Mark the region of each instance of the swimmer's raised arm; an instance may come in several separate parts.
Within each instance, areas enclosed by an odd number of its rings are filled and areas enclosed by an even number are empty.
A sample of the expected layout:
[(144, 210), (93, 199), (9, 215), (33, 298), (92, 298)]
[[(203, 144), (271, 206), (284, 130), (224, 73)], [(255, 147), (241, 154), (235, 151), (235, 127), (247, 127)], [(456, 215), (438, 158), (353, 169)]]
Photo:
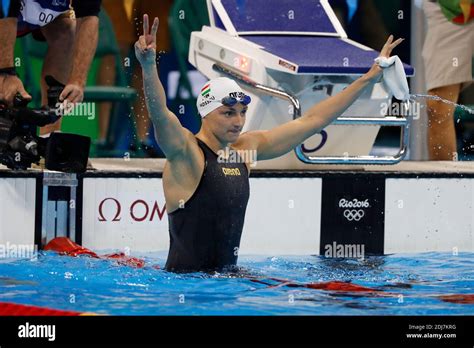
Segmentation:
[[(338, 117), (362, 95), (365, 89), (378, 81), (382, 73), (382, 69), (375, 63), (368, 72), (339, 93), (315, 105), (306, 112), (302, 117), (279, 126), (273, 129), (266, 131), (252, 131), (242, 135), (242, 141), (250, 148), (257, 150), (257, 155), (259, 160), (263, 160), (275, 158), (284, 155), (302, 143), (308, 138), (322, 130), (331, 123)], [(391, 35), (382, 50), (380, 56), (389, 57), (393, 49), (401, 43), (404, 39), (399, 39), (394, 42)]]
[(135, 53), (142, 67), (143, 75), (145, 100), (148, 108), (149, 116), (153, 123), (155, 131), (155, 137), (168, 160), (184, 155), (190, 140), (192, 133), (185, 129), (180, 123), (176, 115), (169, 110), (166, 104), (166, 95), (162, 84), (159, 78), (156, 63), (156, 38), (159, 25), (159, 19), (155, 18), (150, 33), (148, 15), (145, 14), (143, 18), (143, 26), (144, 32), (135, 45)]

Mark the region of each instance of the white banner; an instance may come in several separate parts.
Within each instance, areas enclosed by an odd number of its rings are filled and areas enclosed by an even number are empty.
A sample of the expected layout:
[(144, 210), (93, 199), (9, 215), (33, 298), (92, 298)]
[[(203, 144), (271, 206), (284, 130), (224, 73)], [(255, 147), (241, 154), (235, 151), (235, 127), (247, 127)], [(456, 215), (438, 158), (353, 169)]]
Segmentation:
[(161, 179), (133, 178), (84, 178), (82, 240), (84, 246), (95, 250), (114, 249), (137, 251), (159, 251), (168, 250), (169, 245), (168, 218), (165, 208), (165, 201)]
[(0, 178), (0, 244), (25, 244), (30, 245), (34, 244), (35, 218), (35, 208), (36, 178)]
[[(169, 247), (168, 217), (165, 208), (165, 201), (161, 179), (109, 178), (85, 178), (84, 182), (83, 217), (83, 245), (94, 250), (114, 249), (136, 251), (167, 251)], [(317, 178), (252, 178), (250, 200), (247, 209), (241, 244), (240, 254), (277, 255), (290, 255), (319, 254), (320, 225), (321, 179)]]
[(454, 252), (463, 251), (474, 252), (474, 237), (473, 233), (474, 219), (473, 209), (474, 195), (474, 179), (397, 179), (386, 179), (385, 220), (385, 253), (402, 253), (440, 251)]

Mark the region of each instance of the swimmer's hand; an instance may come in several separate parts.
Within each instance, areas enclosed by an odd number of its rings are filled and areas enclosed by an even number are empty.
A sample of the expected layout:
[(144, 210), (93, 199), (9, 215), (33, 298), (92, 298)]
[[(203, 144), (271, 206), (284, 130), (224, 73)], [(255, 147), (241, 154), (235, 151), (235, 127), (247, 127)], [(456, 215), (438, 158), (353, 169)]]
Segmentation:
[(138, 41), (135, 44), (135, 53), (137, 58), (142, 66), (156, 65), (156, 47), (157, 49), (156, 41), (157, 33), (159, 25), (159, 19), (155, 17), (151, 31), (151, 33), (149, 29), (149, 18), (146, 13), (143, 17), (143, 35), (139, 37)]
[[(380, 56), (381, 57), (389, 58), (394, 48), (401, 44), (405, 39), (400, 38), (394, 42), (394, 37), (395, 36), (391, 35), (390, 36), (385, 44), (382, 49)], [(366, 75), (370, 80), (374, 82), (378, 82), (381, 77), (383, 73), (383, 70), (376, 62), (372, 67), (367, 73)]]

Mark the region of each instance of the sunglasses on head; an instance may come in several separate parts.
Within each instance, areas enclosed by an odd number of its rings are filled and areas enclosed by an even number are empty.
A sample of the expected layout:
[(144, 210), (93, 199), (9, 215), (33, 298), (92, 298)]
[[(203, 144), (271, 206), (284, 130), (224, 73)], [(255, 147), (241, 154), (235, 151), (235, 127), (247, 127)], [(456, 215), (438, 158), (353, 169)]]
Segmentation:
[(223, 98), (221, 101), (221, 102), (224, 106), (231, 107), (235, 106), (238, 103), (240, 103), (246, 106), (250, 104), (251, 100), (251, 97), (247, 95), (245, 95), (241, 98), (237, 98), (228, 96)]

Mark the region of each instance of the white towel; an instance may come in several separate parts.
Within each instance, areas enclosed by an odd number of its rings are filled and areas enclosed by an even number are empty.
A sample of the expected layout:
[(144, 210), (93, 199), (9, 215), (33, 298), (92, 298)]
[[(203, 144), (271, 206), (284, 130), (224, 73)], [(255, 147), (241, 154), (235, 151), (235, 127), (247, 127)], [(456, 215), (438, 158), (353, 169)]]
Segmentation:
[(398, 56), (393, 56), (389, 58), (381, 57), (376, 58), (375, 61), (383, 70), (383, 82), (396, 98), (403, 101), (410, 99), (410, 93), (407, 79), (404, 68), (402, 62)]

